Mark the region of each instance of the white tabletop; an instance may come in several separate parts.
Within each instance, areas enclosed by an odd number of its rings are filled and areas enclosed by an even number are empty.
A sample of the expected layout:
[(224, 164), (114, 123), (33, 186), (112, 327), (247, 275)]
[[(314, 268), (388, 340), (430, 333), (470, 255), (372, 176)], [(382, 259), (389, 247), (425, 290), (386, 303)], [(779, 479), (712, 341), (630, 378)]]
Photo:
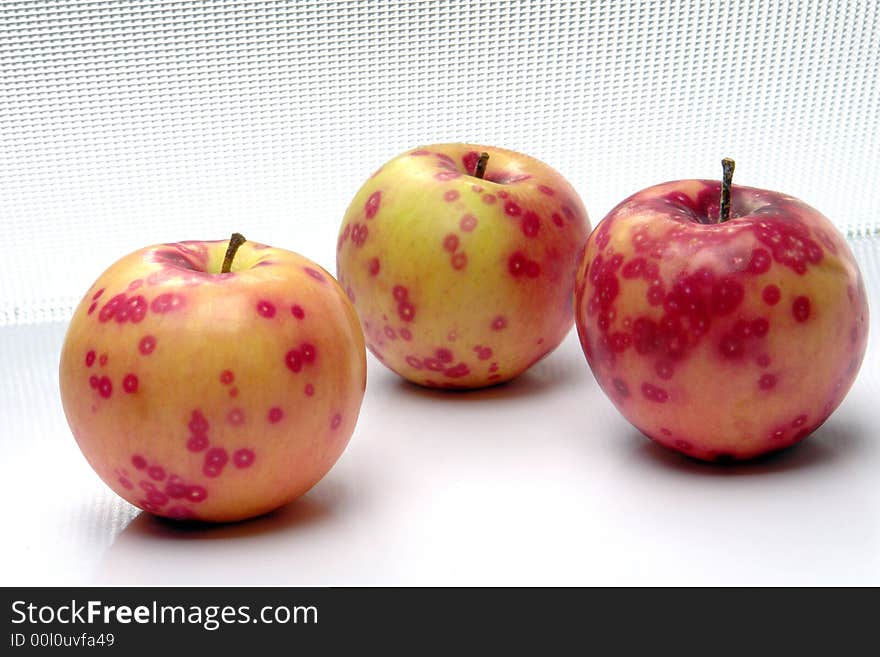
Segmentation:
[[(880, 389), (877, 316), (862, 373), (844, 403), (824, 426), (797, 448), (754, 463), (729, 467), (697, 463), (654, 445), (627, 424), (598, 389), (573, 332), (555, 353), (507, 386), (469, 393), (431, 392), (405, 383), (370, 356), (367, 391), (360, 420), (348, 449), (326, 478), (302, 499), (266, 517), (233, 525), (191, 528), (156, 519), (121, 500), (98, 479), (79, 452), (63, 417), (57, 386), (57, 364), (65, 326), (58, 323), (0, 328), (0, 447), (0, 489), (6, 508), (0, 552), (0, 585), (45, 585), (62, 584), (525, 585), (880, 584), (880, 444), (875, 404)], [(880, 308), (879, 239), (861, 239), (853, 244), (867, 279), (871, 308)]]

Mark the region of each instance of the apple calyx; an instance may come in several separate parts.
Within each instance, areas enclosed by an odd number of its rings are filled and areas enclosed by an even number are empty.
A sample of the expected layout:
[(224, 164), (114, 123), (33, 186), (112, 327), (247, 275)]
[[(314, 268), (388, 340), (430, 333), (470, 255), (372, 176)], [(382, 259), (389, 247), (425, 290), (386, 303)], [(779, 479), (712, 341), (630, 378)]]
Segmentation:
[(477, 178), (482, 179), (485, 173), (487, 164), (490, 155), (486, 152), (482, 152), (476, 164), (472, 175)]
[(229, 243), (223, 262), (221, 269), (221, 273), (229, 273), (230, 271), (233, 260), (239, 247), (246, 242), (246, 238), (238, 232), (232, 234)]
[(721, 189), (721, 196), (719, 208), (719, 214), (718, 223), (724, 223), (729, 219), (730, 211), (730, 198), (732, 178), (735, 167), (735, 161), (730, 158), (723, 158), (722, 163), (723, 175)]

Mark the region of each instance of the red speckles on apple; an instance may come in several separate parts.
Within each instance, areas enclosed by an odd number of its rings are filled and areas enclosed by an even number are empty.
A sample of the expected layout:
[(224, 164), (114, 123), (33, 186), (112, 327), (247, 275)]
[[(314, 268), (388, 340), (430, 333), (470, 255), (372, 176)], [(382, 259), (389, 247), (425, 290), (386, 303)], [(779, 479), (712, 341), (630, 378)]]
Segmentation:
[(101, 297), (105, 290), (105, 288), (100, 288), (92, 297), (92, 301), (96, 301)]
[(441, 361), (437, 358), (433, 357), (427, 357), (422, 361), (425, 368), (432, 371), (438, 371), (438, 372), (443, 370), (443, 365)]
[(176, 520), (192, 520), (196, 519), (196, 515), (190, 510), (185, 507), (176, 505), (168, 508), (164, 513), (168, 518)]
[(466, 363), (460, 362), (452, 367), (445, 369), (443, 373), (446, 377), (453, 378), (460, 378), (466, 376), (470, 374), (470, 370)]
[(145, 297), (141, 295), (137, 295), (128, 299), (121, 309), (116, 313), (115, 321), (119, 323), (123, 323), (127, 320), (133, 323), (138, 323), (142, 321), (146, 315), (148, 305)]
[(227, 451), (221, 447), (210, 448), (205, 454), (202, 469), (204, 475), (211, 478), (215, 478), (221, 475), (223, 470), (229, 459)]
[(370, 195), (365, 203), (364, 210), (366, 219), (370, 220), (374, 218), (379, 209), (381, 201), (381, 191), (377, 190)]
[(191, 435), (186, 445), (187, 449), (192, 452), (200, 452), (207, 448), (209, 444), (207, 433), (210, 425), (200, 410), (197, 409), (192, 412), (191, 418), (188, 424)]
[(274, 424), (278, 423), (283, 419), (284, 415), (283, 410), (279, 407), (273, 407), (269, 409), (267, 415), (267, 419), (269, 423)]
[(795, 428), (801, 427), (807, 420), (807, 414), (800, 414), (792, 421), (791, 426)]
[(86, 353), (85, 360), (85, 365), (88, 369), (92, 367), (96, 359), (96, 355), (94, 350), (90, 350)]
[(147, 462), (145, 458), (141, 455), (136, 454), (132, 456), (131, 461), (133, 467), (138, 470), (144, 470), (147, 466)]
[(450, 259), (450, 263), (453, 269), (458, 271), (462, 270), (467, 266), (468, 260), (467, 254), (464, 252), (459, 252), (452, 255)]
[(621, 397), (626, 398), (630, 396), (629, 388), (625, 381), (619, 378), (612, 378), (612, 385), (614, 389)]
[(487, 193), (482, 196), (482, 201), (484, 204), (491, 205), (495, 203), (496, 203), (496, 196), (492, 194)]
[(490, 325), (493, 330), (497, 331), (504, 330), (508, 325), (507, 319), (503, 316), (499, 315), (492, 319)]
[(190, 502), (198, 503), (204, 501), (207, 497), (207, 492), (204, 487), (197, 485), (187, 486), (186, 497)]
[(322, 283), (326, 283), (326, 279), (322, 273), (311, 267), (303, 267), (304, 272), (308, 275), (313, 279)]
[(806, 322), (810, 316), (811, 306), (809, 298), (805, 296), (797, 296), (792, 303), (792, 314), (795, 320), (800, 323)]
[(122, 383), (123, 389), (126, 393), (130, 394), (137, 393), (139, 386), (139, 380), (137, 376), (132, 373), (128, 373), (123, 379)]
[(389, 326), (384, 326), (384, 333), (388, 339), (393, 341), (397, 339), (397, 332), (393, 328)]
[(221, 372), (219, 378), (220, 383), (225, 386), (230, 384), (234, 382), (235, 377), (234, 373), (230, 370), (226, 369)]
[(166, 475), (164, 468), (158, 465), (152, 465), (147, 470), (147, 475), (152, 479), (156, 481), (161, 481), (165, 479)]
[(143, 284), (143, 279), (135, 279), (129, 283), (128, 287), (128, 291), (134, 291), (140, 288)]
[(257, 313), (262, 317), (269, 319), (273, 318), (276, 314), (276, 308), (274, 304), (268, 301), (264, 300), (257, 301), (256, 307)]
[(244, 448), (235, 451), (233, 455), (233, 462), (235, 466), (240, 469), (248, 468), (252, 465), (255, 459), (255, 455), (253, 450)]
[(664, 380), (668, 380), (672, 378), (674, 374), (674, 366), (669, 360), (659, 360), (655, 365), (655, 371), (658, 377)]
[(337, 413), (331, 418), (330, 427), (333, 431), (334, 430), (338, 429), (341, 424), (342, 420), (342, 415), (339, 413)]
[(529, 211), (524, 214), (521, 224), (521, 229), (524, 235), (528, 238), (535, 238), (538, 234), (540, 227), (540, 219), (536, 213)]
[(237, 427), (243, 425), (245, 421), (245, 415), (244, 411), (240, 408), (232, 408), (227, 414), (226, 418), (228, 423), (232, 426)]
[(140, 353), (145, 356), (152, 354), (155, 349), (156, 345), (156, 338), (151, 335), (143, 336), (139, 342), (138, 348)]
[(351, 237), (352, 243), (357, 247), (362, 247), (368, 239), (369, 233), (368, 227), (364, 224), (356, 223), (352, 226)]
[(305, 312), (303, 308), (299, 305), (294, 304), (291, 308), (291, 314), (297, 319), (302, 320), (305, 316)]
[(647, 382), (643, 382), (641, 388), (642, 393), (645, 398), (651, 401), (659, 403), (664, 403), (668, 401), (669, 397), (668, 392), (664, 389)]
[(443, 200), (450, 203), (455, 201), (459, 199), (460, 193), (456, 190), (446, 190), (443, 195)]
[(454, 360), (454, 356), (452, 352), (448, 349), (444, 348), (439, 348), (435, 351), (435, 355), (442, 363), (449, 363)]
[(543, 184), (539, 184), (537, 187), (538, 191), (548, 196), (552, 196), (556, 193), (553, 189)]
[(316, 360), (317, 354), (316, 348), (310, 343), (302, 343), (299, 347), (289, 350), (285, 356), (285, 361), (288, 368), (295, 373), (301, 372), (303, 366), (312, 364)]
[(108, 360), (108, 355), (105, 353), (99, 356), (98, 361), (100, 367), (104, 367), (107, 364)]
[(369, 260), (368, 267), (368, 271), (371, 276), (377, 276), (380, 271), (380, 262), (378, 258), (375, 257)]
[(435, 179), (442, 182), (448, 181), (459, 178), (461, 175), (459, 172), (451, 170), (446, 170), (438, 172), (434, 175)]
[(121, 305), (126, 301), (126, 294), (118, 294), (107, 301), (102, 307), (99, 313), (98, 318), (100, 322), (105, 323), (112, 319)]
[(172, 475), (168, 481), (165, 488), (165, 492), (168, 497), (172, 499), (180, 499), (186, 496), (188, 488), (183, 480), (178, 475)]
[(509, 273), (513, 276), (517, 278), (525, 276), (529, 278), (537, 278), (540, 274), (540, 265), (535, 261), (531, 260), (521, 252), (517, 251), (508, 257), (507, 265)]
[(521, 207), (515, 202), (509, 199), (504, 206), (504, 210), (505, 214), (511, 217), (516, 217), (521, 215), (522, 211)]
[(768, 373), (761, 376), (758, 381), (758, 385), (761, 390), (769, 390), (775, 387), (777, 383), (777, 376)]
[(119, 476), (118, 481), (123, 487), (129, 490), (133, 489), (134, 487), (133, 483), (127, 478), (123, 476)]
[(288, 368), (295, 373), (299, 373), (302, 368), (302, 357), (300, 351), (297, 349), (290, 349), (285, 356), (285, 361)]
[(113, 388), (111, 380), (107, 376), (103, 376), (98, 379), (97, 386), (97, 390), (101, 397), (106, 398), (111, 398)]
[(739, 360), (744, 354), (744, 347), (740, 338), (732, 334), (726, 334), (720, 341), (718, 347), (719, 352), (724, 359), (729, 360)]
[(415, 315), (415, 308), (411, 302), (409, 301), (407, 288), (401, 285), (394, 285), (392, 292), (394, 299), (398, 302), (397, 309), (398, 315), (400, 319), (406, 322), (413, 322)]
[(450, 253), (454, 253), (458, 249), (459, 243), (459, 239), (457, 235), (451, 233), (447, 234), (443, 240), (443, 249)]
[(734, 311), (742, 302), (744, 295), (744, 290), (742, 285), (738, 282), (730, 278), (722, 278), (713, 286), (712, 293), (712, 308), (715, 313), (719, 315), (726, 315)]
[(764, 220), (755, 227), (754, 232), (757, 238), (770, 249), (774, 260), (801, 275), (805, 273), (808, 266), (818, 264), (822, 259), (824, 254), (821, 246), (810, 238), (808, 229), (796, 219), (788, 217), (785, 221), (777, 220)]
[(481, 360), (487, 360), (491, 358), (493, 354), (493, 351), (490, 347), (481, 345), (476, 345), (473, 349), (477, 356)]
[(478, 224), (478, 220), (473, 214), (467, 214), (462, 216), (459, 222), (460, 229), (464, 232), (472, 232)]
[(182, 308), (184, 304), (184, 296), (174, 293), (164, 293), (157, 296), (150, 304), (150, 308), (153, 312), (161, 314), (172, 312)]
[(305, 395), (310, 397), (314, 395), (315, 391), (313, 384), (309, 383), (304, 388), (304, 393)]
[(415, 369), (419, 370), (423, 369), (423, 365), (421, 360), (413, 355), (407, 355), (405, 359), (406, 363), (411, 367)]
[(303, 361), (310, 364), (314, 362), (317, 354), (316, 349), (311, 343), (303, 343), (300, 348), (302, 355)]
[(87, 311), (87, 315), (92, 315), (95, 310), (97, 306), (97, 302), (92, 302), (89, 307)]
[(772, 260), (769, 252), (764, 249), (759, 248), (754, 250), (751, 254), (750, 260), (747, 269), (749, 272), (756, 275), (766, 273), (770, 268), (772, 264)]
[(771, 284), (764, 287), (762, 294), (763, 301), (768, 305), (773, 306), (779, 302), (781, 295), (779, 287), (773, 284)]

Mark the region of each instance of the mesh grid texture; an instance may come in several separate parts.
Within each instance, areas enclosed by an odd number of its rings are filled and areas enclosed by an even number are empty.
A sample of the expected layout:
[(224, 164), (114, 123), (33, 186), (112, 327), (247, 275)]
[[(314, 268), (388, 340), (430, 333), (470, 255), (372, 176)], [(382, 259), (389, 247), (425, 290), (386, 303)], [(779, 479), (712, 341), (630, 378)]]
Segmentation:
[(0, 220), (5, 246), (0, 266), (0, 325), (66, 318), (96, 275), (124, 254), (153, 242), (223, 238), (236, 229), (256, 240), (302, 252), (333, 272), (335, 236), (345, 208), (362, 181), (383, 162), (418, 143), (468, 141), (512, 148), (543, 159), (564, 174), (581, 194), (595, 224), (615, 203), (636, 190), (667, 179), (719, 176), (721, 156), (737, 159), (736, 183), (787, 191), (818, 208), (850, 235), (871, 234), (880, 224), (873, 208), (880, 154), (878, 73), (880, 61), (880, 9), (874, 0), (779, 2), (663, 2), (659, 0), (574, 2), (415, 1), (235, 2), (227, 0), (62, 2), (38, 0), (0, 3)]

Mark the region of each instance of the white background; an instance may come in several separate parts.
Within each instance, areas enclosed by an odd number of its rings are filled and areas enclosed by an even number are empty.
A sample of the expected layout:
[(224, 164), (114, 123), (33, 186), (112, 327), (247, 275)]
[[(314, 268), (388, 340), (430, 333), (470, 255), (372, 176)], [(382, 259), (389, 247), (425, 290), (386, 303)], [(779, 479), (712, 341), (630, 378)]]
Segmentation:
[(137, 583), (497, 584), (702, 583), (880, 583), (880, 450), (873, 410), (879, 390), (876, 329), (859, 381), (832, 420), (799, 448), (757, 463), (724, 469), (695, 463), (656, 448), (630, 428), (598, 390), (573, 335), (551, 357), (509, 386), (463, 395), (434, 393), (405, 385), (370, 358), (369, 387), (352, 445), (328, 477), (302, 500), (266, 518), (225, 527), (189, 531), (151, 518), (116, 498), (87, 467), (66, 426), (58, 399), (57, 362), (65, 324), (75, 303), (101, 271), (124, 254), (152, 242), (223, 238), (233, 231), (308, 255), (332, 271), (335, 237), (345, 208), (362, 181), (384, 161), (416, 144), (460, 140), (517, 149), (545, 160), (564, 174), (581, 194), (595, 224), (619, 199), (668, 178), (716, 177), (725, 154), (737, 159), (736, 182), (786, 191), (819, 208), (852, 239), (876, 309), (880, 282), (876, 186), (880, 161), (880, 11), (876, 2), (463, 2), (259, 2), (134, 0), (115, 2), (0, 2), (0, 298), (0, 489), (7, 512), (0, 549), (0, 584)]

